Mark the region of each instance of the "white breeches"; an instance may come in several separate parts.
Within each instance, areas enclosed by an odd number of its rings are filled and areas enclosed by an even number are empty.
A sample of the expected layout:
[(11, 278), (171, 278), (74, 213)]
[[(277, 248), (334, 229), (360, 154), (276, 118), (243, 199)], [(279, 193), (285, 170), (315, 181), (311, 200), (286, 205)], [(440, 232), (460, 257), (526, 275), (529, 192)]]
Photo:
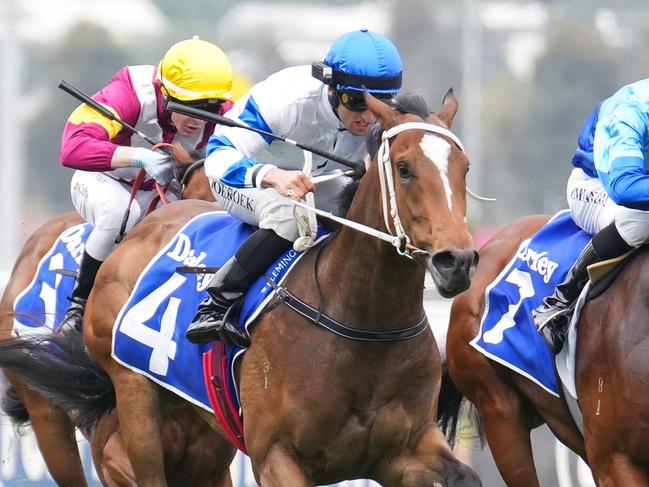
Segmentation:
[[(87, 223), (91, 223), (94, 227), (88, 238), (85, 249), (93, 258), (103, 261), (116, 245), (115, 241), (119, 234), (122, 222), (130, 197), (131, 187), (112, 178), (100, 172), (88, 172), (76, 170), (71, 181), (71, 196), (74, 207)], [(136, 194), (130, 208), (130, 213), (126, 226), (127, 233), (138, 222), (142, 219), (147, 208), (157, 193), (155, 190), (144, 191), (140, 190)], [(168, 191), (167, 196), (170, 202), (178, 198)]]
[[(294, 216), (295, 207), (287, 197), (283, 196), (273, 188), (247, 188), (241, 189), (227, 186), (215, 180), (210, 180), (210, 184), (217, 203), (223, 207), (228, 213), (249, 224), (260, 228), (271, 229), (281, 237), (294, 242), (299, 236), (298, 228)], [(315, 197), (315, 206), (319, 209), (330, 212), (340, 216), (337, 198), (340, 193), (350, 181), (349, 177), (342, 176), (335, 179), (320, 183), (316, 186)]]
[(590, 177), (581, 168), (574, 168), (567, 183), (567, 197), (573, 220), (585, 231), (593, 235), (614, 221), (618, 231), (627, 244), (633, 247), (638, 247), (649, 240), (649, 211), (632, 209), (618, 205), (610, 199), (599, 179)]

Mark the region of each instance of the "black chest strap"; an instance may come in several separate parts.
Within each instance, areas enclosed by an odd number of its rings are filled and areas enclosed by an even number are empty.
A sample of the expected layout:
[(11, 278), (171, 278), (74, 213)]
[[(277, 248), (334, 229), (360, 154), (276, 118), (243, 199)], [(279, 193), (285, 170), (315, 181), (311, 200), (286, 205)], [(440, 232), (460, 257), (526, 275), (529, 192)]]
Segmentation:
[(387, 331), (379, 331), (363, 330), (349, 327), (322, 313), (308, 304), (293, 295), (286, 288), (280, 287), (276, 287), (275, 291), (280, 300), (275, 304), (285, 304), (296, 312), (315, 324), (324, 328), (340, 336), (350, 339), (360, 341), (383, 342), (400, 341), (413, 338), (425, 331), (428, 327), (428, 321), (426, 315), (416, 324), (410, 327)]

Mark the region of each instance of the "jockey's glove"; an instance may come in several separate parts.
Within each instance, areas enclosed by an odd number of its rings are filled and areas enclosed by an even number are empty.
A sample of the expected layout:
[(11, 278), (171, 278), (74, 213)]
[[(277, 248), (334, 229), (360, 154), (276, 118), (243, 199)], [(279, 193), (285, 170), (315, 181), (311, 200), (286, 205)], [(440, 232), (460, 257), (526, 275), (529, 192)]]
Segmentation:
[(160, 185), (166, 185), (172, 179), (173, 173), (173, 161), (169, 155), (138, 147), (134, 151), (131, 160), (132, 167), (144, 168), (147, 174), (156, 180)]

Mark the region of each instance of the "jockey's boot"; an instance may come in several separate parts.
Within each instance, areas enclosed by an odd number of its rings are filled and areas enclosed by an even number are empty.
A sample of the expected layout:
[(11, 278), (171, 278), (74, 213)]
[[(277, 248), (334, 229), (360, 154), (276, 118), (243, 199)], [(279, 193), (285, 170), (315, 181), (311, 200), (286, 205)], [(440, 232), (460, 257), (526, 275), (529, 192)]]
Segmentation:
[(248, 333), (244, 330), (239, 330), (233, 319), (237, 308), (250, 285), (290, 246), (291, 242), (277, 235), (274, 231), (267, 229), (257, 229), (244, 243), (234, 256), (229, 260), (216, 272), (210, 285), (207, 289), (208, 297), (200, 304), (196, 314), (186, 332), (186, 338), (193, 343), (203, 343), (214, 340), (222, 340), (228, 343), (244, 347), (250, 346), (250, 339)]
[(532, 314), (536, 327), (555, 354), (559, 353), (565, 340), (572, 315), (577, 300), (583, 288), (589, 280), (587, 267), (592, 264), (620, 256), (632, 249), (620, 235), (613, 222), (595, 235), (582, 251), (572, 267), (568, 272), (564, 281), (557, 286), (553, 294), (545, 298), (542, 304), (534, 310)]
[(88, 297), (94, 283), (97, 273), (102, 262), (92, 257), (84, 251), (81, 261), (78, 273), (71, 296), (69, 297), (71, 304), (61, 321), (60, 330), (69, 329), (75, 329), (80, 332), (82, 329), (83, 315)]
[(533, 319), (538, 330), (555, 354), (559, 352), (563, 343), (577, 298), (588, 280), (587, 266), (600, 260), (590, 240), (583, 250), (572, 267), (568, 272), (563, 282), (557, 285), (552, 295), (544, 298), (543, 303), (532, 312)]

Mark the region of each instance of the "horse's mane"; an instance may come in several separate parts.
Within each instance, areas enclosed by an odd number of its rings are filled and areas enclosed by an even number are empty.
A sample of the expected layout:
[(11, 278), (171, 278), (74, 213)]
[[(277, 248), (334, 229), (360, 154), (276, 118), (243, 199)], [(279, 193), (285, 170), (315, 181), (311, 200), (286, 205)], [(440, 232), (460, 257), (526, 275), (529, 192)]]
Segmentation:
[[(423, 97), (419, 95), (410, 93), (400, 93), (390, 102), (390, 106), (395, 110), (403, 114), (408, 113), (418, 115), (424, 120), (430, 115), (430, 110), (427, 103)], [(377, 121), (368, 131), (368, 138), (367, 145), (370, 158), (373, 159), (377, 152), (381, 142), (382, 128)]]
[(401, 93), (392, 100), (391, 104), (394, 109), (404, 114), (408, 113), (417, 115), (424, 119), (428, 117), (431, 111), (429, 108), (427, 103), (423, 97), (419, 95), (410, 93)]
[[(390, 102), (390, 106), (395, 110), (403, 114), (408, 113), (418, 115), (424, 120), (429, 116), (430, 112), (428, 105), (424, 98), (420, 95), (409, 93), (400, 93)], [(338, 195), (337, 203), (339, 209), (339, 214), (346, 215), (360, 182), (360, 178), (356, 178)], [(379, 123), (375, 122), (368, 132), (367, 141), (367, 146), (370, 157), (373, 161), (381, 142), (381, 137), (383, 130)]]

